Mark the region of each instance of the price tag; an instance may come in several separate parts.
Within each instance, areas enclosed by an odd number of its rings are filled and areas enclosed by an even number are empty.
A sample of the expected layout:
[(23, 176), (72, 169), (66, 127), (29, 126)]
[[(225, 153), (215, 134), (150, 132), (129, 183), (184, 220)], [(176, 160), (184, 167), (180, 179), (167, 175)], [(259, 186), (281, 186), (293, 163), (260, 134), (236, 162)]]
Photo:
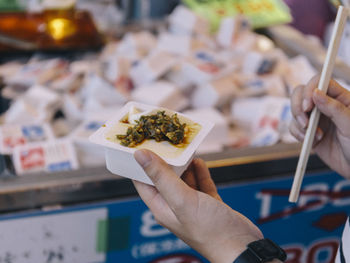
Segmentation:
[(259, 28), (279, 24), (288, 23), (292, 21), (292, 17), (288, 8), (284, 2), (280, 0), (184, 0), (185, 3), (198, 14), (208, 19), (211, 23), (213, 30), (216, 30), (220, 24), (221, 18), (232, 16), (239, 14), (244, 14), (251, 22), (253, 28)]

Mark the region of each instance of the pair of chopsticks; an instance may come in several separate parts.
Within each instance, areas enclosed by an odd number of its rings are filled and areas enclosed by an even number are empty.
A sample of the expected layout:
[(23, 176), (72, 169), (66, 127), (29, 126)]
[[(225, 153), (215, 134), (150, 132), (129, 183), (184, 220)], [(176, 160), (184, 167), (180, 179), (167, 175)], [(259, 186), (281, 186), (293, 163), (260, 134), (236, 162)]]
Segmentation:
[[(349, 15), (349, 6), (348, 1), (343, 2), (347, 7), (341, 6), (338, 9), (337, 16), (332, 34), (325, 61), (318, 86), (318, 89), (326, 93), (327, 93), (328, 88), (333, 70), (339, 47), (342, 36), (347, 19)], [(312, 112), (310, 116), (309, 123), (306, 133), (304, 141), (302, 147), (293, 183), (289, 197), (289, 202), (297, 202), (299, 195), (302, 182), (306, 169), (307, 164), (312, 147), (315, 135), (318, 125), (320, 117), (320, 111), (315, 107)]]

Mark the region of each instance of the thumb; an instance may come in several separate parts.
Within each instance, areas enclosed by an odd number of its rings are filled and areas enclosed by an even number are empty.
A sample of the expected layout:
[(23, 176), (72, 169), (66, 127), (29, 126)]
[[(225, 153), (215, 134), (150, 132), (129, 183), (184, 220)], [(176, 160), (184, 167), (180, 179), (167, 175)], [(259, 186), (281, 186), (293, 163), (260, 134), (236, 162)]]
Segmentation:
[(337, 100), (328, 96), (323, 92), (317, 89), (313, 92), (313, 99), (315, 104), (320, 111), (322, 113), (326, 116), (330, 118), (335, 125), (343, 135), (350, 136), (350, 109), (345, 106), (344, 104)]
[(183, 207), (189, 194), (191, 195), (193, 192), (191, 188), (187, 185), (179, 178), (168, 164), (158, 156), (152, 152), (147, 150), (142, 149), (135, 152), (134, 156), (136, 160), (141, 166), (152, 181), (159, 192), (168, 204), (172, 210)]

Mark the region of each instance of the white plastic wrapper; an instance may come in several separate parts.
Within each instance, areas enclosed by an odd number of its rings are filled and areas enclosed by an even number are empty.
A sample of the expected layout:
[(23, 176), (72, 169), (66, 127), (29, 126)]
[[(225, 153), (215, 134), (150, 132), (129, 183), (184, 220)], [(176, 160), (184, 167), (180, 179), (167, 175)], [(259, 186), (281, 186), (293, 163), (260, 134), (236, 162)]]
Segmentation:
[(147, 85), (141, 86), (133, 92), (131, 96), (132, 100), (143, 103), (148, 104), (153, 106), (166, 107), (172, 110), (179, 111), (183, 110), (185, 108), (189, 105), (189, 100), (183, 96), (179, 88), (178, 88), (173, 84), (169, 82), (163, 81), (159, 81)]
[(156, 46), (157, 42), (157, 41), (154, 35), (153, 36), (150, 32), (144, 31), (140, 31), (142, 32), (134, 33), (127, 33), (117, 47), (116, 53), (122, 55), (122, 56), (126, 56), (132, 59), (137, 59), (141, 57), (145, 56)]
[(165, 77), (166, 80), (173, 83), (184, 92), (189, 91), (193, 85), (193, 83), (192, 78), (189, 77), (185, 70), (186, 66), (185, 68), (183, 61), (181, 61), (168, 72)]
[[(92, 74), (87, 75), (84, 82), (84, 96), (86, 101), (94, 101), (99, 104), (106, 107), (110, 106), (114, 106), (119, 104), (123, 104), (127, 101), (127, 97), (118, 90), (110, 83), (102, 78), (98, 75), (94, 73), (90, 73)], [(85, 107), (86, 109), (86, 104)]]
[(194, 92), (192, 97), (191, 104), (193, 108), (219, 107), (224, 105), (229, 102), (237, 95), (239, 91), (233, 73), (220, 78), (218, 78), (206, 84), (197, 86)]
[(87, 120), (81, 123), (69, 136), (73, 142), (75, 146), (77, 153), (78, 159), (80, 166), (85, 167), (90, 167), (103, 166), (105, 162), (104, 151), (103, 147), (101, 147), (92, 143), (88, 140), (89, 136), (90, 136), (102, 126), (107, 119), (106, 118), (103, 122), (100, 117), (100, 119), (93, 119)]
[(36, 124), (26, 125), (10, 124), (0, 125), (0, 150), (1, 154), (12, 154), (13, 148), (19, 145), (22, 145), (33, 142), (41, 142), (54, 139), (53, 132), (49, 124)]
[(297, 86), (300, 85), (304, 85), (308, 83), (312, 77), (316, 75), (318, 72), (309, 62), (306, 57), (300, 55), (296, 57), (289, 60), (289, 70), (288, 74), (285, 75), (286, 81), (291, 91)]
[(60, 96), (56, 93), (43, 86), (33, 86), (20, 98), (13, 103), (10, 108), (5, 115), (5, 123), (13, 123), (20, 124), (37, 123), (48, 122), (57, 108), (59, 107), (62, 101)]
[(280, 134), (276, 130), (271, 127), (267, 127), (262, 129), (257, 133), (255, 133), (251, 139), (251, 146), (256, 147), (272, 146), (273, 145), (277, 143), (280, 139)]
[(69, 71), (66, 71), (47, 85), (54, 90), (60, 92), (73, 92), (79, 89), (82, 83), (83, 75), (81, 74), (73, 73)]
[(229, 17), (222, 19), (219, 30), (217, 36), (217, 41), (220, 46), (226, 48), (230, 47), (233, 45), (237, 44), (238, 39), (242, 34), (243, 32), (251, 30), (250, 29), (250, 25), (247, 19), (242, 16), (237, 16), (235, 17)]
[(21, 67), (21, 69), (17, 71), (17, 73), (7, 79), (8, 84), (15, 85), (20, 85), (29, 87), (30, 86), (43, 84), (47, 83), (52, 80), (58, 76), (67, 68), (68, 64), (65, 60), (59, 59), (53, 59), (49, 60), (33, 61)]
[(272, 129), (276, 131), (280, 134), (284, 133), (288, 133), (288, 127), (290, 122), (292, 118), (290, 107), (290, 100), (287, 98), (267, 96), (261, 98), (248, 98), (235, 100), (232, 104), (231, 110), (234, 123), (243, 128), (252, 131), (253, 134), (258, 133), (262, 130), (267, 128)]
[(132, 65), (134, 61), (129, 59), (125, 57), (120, 56), (114, 57), (113, 56), (106, 60), (103, 64), (103, 72), (106, 79), (113, 83), (117, 81), (119, 77), (128, 77)]
[(228, 122), (225, 117), (221, 112), (214, 108), (200, 108), (202, 109), (190, 110), (183, 112), (183, 113), (191, 118), (203, 118), (204, 115), (206, 119), (211, 122), (215, 124), (213, 128), (198, 148), (196, 152), (200, 154), (210, 153), (217, 152), (221, 152), (225, 145), (229, 144), (229, 126)]
[(272, 73), (276, 64), (277, 63), (275, 59), (270, 58), (260, 53), (256, 52), (249, 52), (246, 56), (243, 63), (242, 68), (242, 72), (245, 74), (256, 74), (260, 75), (270, 73)]
[(190, 36), (186, 35), (176, 35), (167, 33), (163, 33), (159, 36), (158, 41), (158, 43), (156, 47), (156, 49), (163, 51), (176, 55), (186, 56), (190, 53), (192, 46), (192, 39)]
[(91, 59), (84, 59), (80, 60), (77, 60), (70, 63), (69, 67), (69, 71), (73, 73), (73, 74), (82, 75), (88, 74), (92, 72), (97, 72), (97, 71), (99, 67), (99, 63), (97, 60)]
[(282, 78), (278, 75), (270, 74), (262, 77), (255, 77), (248, 75), (244, 77), (238, 78), (238, 82), (240, 85), (241, 89), (239, 93), (240, 97), (268, 95), (279, 97), (285, 97), (287, 94), (287, 88)]
[(21, 146), (15, 147), (13, 151), (13, 160), (16, 172), (20, 175), (29, 173), (42, 172), (60, 172), (78, 169), (79, 167), (75, 150), (73, 145), (70, 140), (56, 140), (51, 142), (39, 143), (32, 143)]
[(75, 123), (75, 124), (81, 121), (84, 117), (83, 106), (82, 102), (76, 94), (65, 94), (64, 93), (63, 98), (62, 110), (66, 119), (69, 123)]
[(191, 10), (182, 5), (178, 5), (169, 17), (169, 27), (171, 32), (177, 34), (185, 34), (190, 35), (195, 34), (204, 35), (208, 35), (210, 27), (209, 22), (197, 15)]
[(12, 78), (23, 66), (23, 64), (19, 62), (13, 61), (15, 62), (10, 62), (0, 65), (0, 77), (3, 78), (4, 82), (8, 84), (8, 80)]
[(130, 75), (135, 85), (138, 86), (152, 82), (156, 80), (168, 72), (177, 62), (177, 58), (169, 53), (164, 51), (155, 51), (151, 53), (151, 54), (131, 68)]
[(206, 51), (202, 50), (203, 51), (198, 51), (194, 52), (191, 56), (184, 61), (182, 67), (183, 67), (184, 77), (194, 84), (200, 85), (204, 83), (208, 82), (212, 80), (216, 77), (223, 74), (227, 71), (231, 71), (233, 69), (228, 68), (226, 64), (222, 61), (218, 59), (214, 53), (210, 51)]

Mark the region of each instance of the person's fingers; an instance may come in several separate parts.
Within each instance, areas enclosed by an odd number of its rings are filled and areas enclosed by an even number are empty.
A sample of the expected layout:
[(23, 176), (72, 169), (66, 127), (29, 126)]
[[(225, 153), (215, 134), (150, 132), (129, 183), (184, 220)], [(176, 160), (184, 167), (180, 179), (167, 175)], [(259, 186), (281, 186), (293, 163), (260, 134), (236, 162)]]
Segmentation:
[(138, 181), (132, 180), (133, 183), (142, 200), (143, 200), (148, 207), (152, 206), (152, 201), (158, 193), (157, 189), (154, 186), (143, 183)]
[(157, 189), (161, 195), (165, 200), (173, 211), (186, 208), (186, 204), (189, 200), (194, 199), (195, 194), (193, 189), (192, 189), (174, 173), (174, 171), (158, 156), (150, 151), (142, 149), (135, 152), (134, 156), (136, 160), (141, 166), (152, 181)]
[(310, 112), (313, 109), (314, 105), (313, 96), (313, 92), (316, 88), (317, 89), (320, 77), (321, 76), (317, 75), (310, 80), (303, 90), (302, 107), (303, 112), (308, 113), (306, 112)]
[(210, 195), (218, 200), (222, 201), (222, 200), (217, 191), (217, 189), (214, 182), (211, 177), (210, 173), (205, 163), (202, 159), (195, 159), (193, 160), (195, 171), (195, 173), (197, 180), (198, 189), (203, 192)]
[(196, 190), (198, 190), (197, 183), (195, 175), (194, 167), (194, 163), (192, 161), (191, 163), (182, 176), (183, 177), (181, 177), (184, 182), (192, 188)]
[(346, 89), (342, 87), (339, 83), (334, 80), (331, 80), (328, 88), (327, 95), (335, 99), (347, 107), (349, 107), (350, 105), (350, 92)]
[(305, 87), (306, 86), (299, 86), (294, 89), (291, 99), (291, 108), (292, 114), (296, 120), (298, 122), (300, 127), (305, 128), (307, 127), (308, 123), (308, 118), (307, 114), (303, 111), (302, 107), (303, 95), (303, 91)]
[[(290, 125), (289, 128), (290, 133), (298, 140), (301, 142), (304, 140), (306, 132), (306, 129), (301, 128), (299, 124), (296, 120), (293, 120)], [(323, 139), (324, 133), (320, 127), (318, 127), (316, 131), (314, 143), (313, 145), (315, 146)]]
[(177, 222), (176, 216), (175, 216), (170, 208), (163, 198), (161, 196), (155, 187), (144, 183), (133, 180), (132, 181), (135, 187), (141, 198), (147, 206), (151, 211), (155, 217), (155, 218), (161, 225), (176, 224)]
[(299, 124), (297, 124), (296, 120), (292, 120), (291, 124), (290, 124), (289, 129), (290, 133), (299, 141), (302, 142), (304, 140), (305, 136), (305, 130), (299, 128)]
[(350, 109), (343, 104), (339, 101), (328, 96), (320, 90), (316, 90), (313, 94), (313, 99), (315, 103), (320, 111), (322, 113), (331, 119), (343, 135), (350, 136)]

